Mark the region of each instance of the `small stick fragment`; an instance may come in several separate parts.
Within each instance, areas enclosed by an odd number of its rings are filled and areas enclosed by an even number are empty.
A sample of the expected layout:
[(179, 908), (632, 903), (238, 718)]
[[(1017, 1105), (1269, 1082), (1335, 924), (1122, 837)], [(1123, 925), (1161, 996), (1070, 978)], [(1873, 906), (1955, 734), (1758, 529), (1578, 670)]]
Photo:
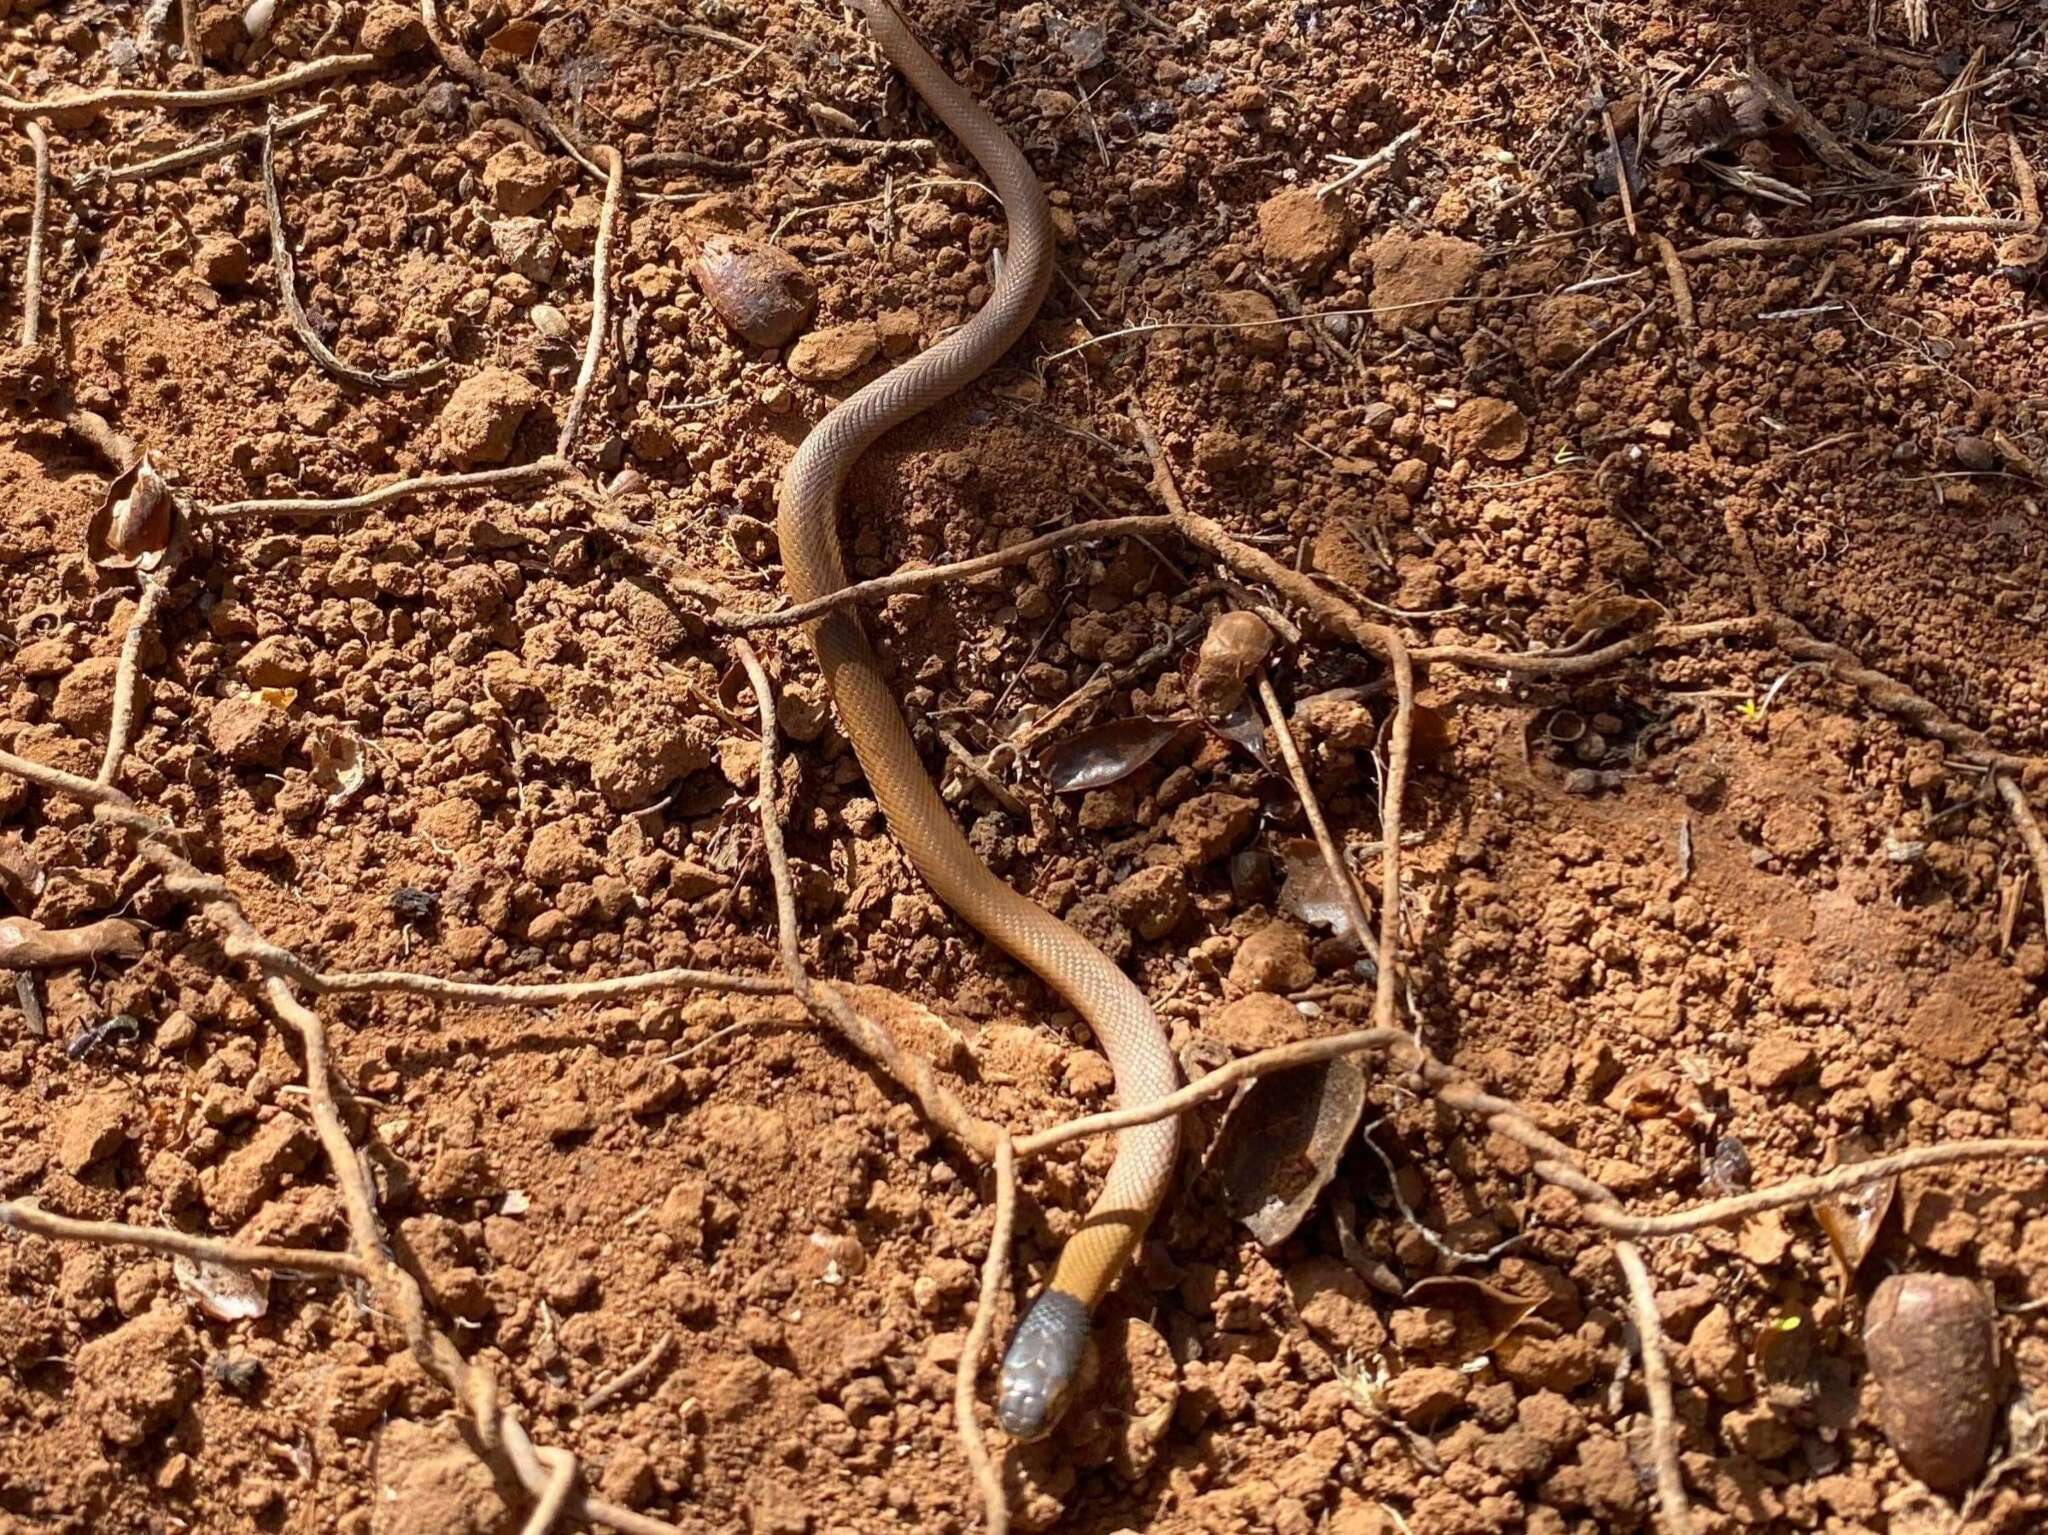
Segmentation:
[(25, 127), (34, 155), (34, 184), (29, 244), (26, 258), (21, 343), (24, 348), (34, 348), (39, 342), (43, 258), (50, 182), (50, 149), (47, 133), (41, 122), (31, 121)]
[(1618, 137), (1611, 106), (1603, 102), (1601, 109), (1604, 128), (1610, 151), (1614, 155), (1617, 183), (1627, 229), (1632, 239), (1638, 238), (1639, 234), (1630, 181), (1632, 166), (1624, 159)]
[(1680, 325), (1688, 333), (1697, 332), (1697, 313), (1694, 298), (1678, 252), (1669, 238), (1661, 233), (1653, 233), (1649, 238), (1657, 250), (1671, 287)]
[(275, 170), (275, 133), (268, 125), (262, 135), (261, 168), (265, 203), (270, 223), (273, 263), (285, 307), (298, 337), (321, 366), (340, 377), (368, 387), (390, 388), (434, 378), (445, 370), (445, 362), (438, 359), (421, 366), (386, 374), (362, 370), (342, 361), (317, 334), (296, 293), (294, 261), (284, 219)]
[(2022, 788), (2008, 773), (1994, 773), (1994, 782), (2034, 863), (2036, 886), (2043, 900), (2044, 931), (2048, 931), (2048, 842)]
[(581, 142), (554, 119), (535, 98), (491, 74), (446, 34), (437, 0), (421, 0), (420, 13), (434, 50), (445, 67), (484, 98), (507, 105), (538, 134), (556, 141), (585, 171), (603, 180), (606, 170), (593, 162)]
[(156, 610), (167, 591), (167, 583), (154, 573), (144, 573), (140, 595), (124, 636), (115, 679), (110, 729), (97, 779), (101, 784), (113, 784), (128, 746), (139, 696), (138, 673), (141, 648), (153, 628)]
[(566, 459), (576, 436), (600, 360), (609, 317), (608, 273), (609, 249), (625, 177), (624, 161), (615, 147), (601, 144), (595, 152), (606, 171), (606, 186), (597, 233), (593, 261), (591, 322), (581, 367), (570, 404), (558, 437), (556, 456)]
[(26, 1031), (32, 1037), (41, 1038), (47, 1036), (47, 1023), (33, 974), (25, 969), (14, 973), (14, 986), (18, 1004), (23, 1014)]
[(273, 76), (205, 90), (184, 91), (115, 87), (32, 100), (0, 95), (0, 116), (46, 118), (58, 115), (91, 114), (127, 107), (161, 107), (171, 111), (192, 110), (262, 99), (297, 87), (321, 83), (346, 74), (378, 67), (381, 61), (370, 53), (330, 56), (293, 67)]
[(187, 60), (195, 64), (202, 64), (199, 0), (179, 0), (180, 33), (182, 48)]
[(593, 1390), (579, 1405), (578, 1414), (586, 1414), (632, 1390), (651, 1375), (666, 1360), (673, 1348), (675, 1340), (672, 1334), (664, 1333), (638, 1360), (609, 1382)]
[[(69, 185), (76, 191), (94, 184), (114, 184), (143, 180), (206, 163), (214, 159), (260, 145), (266, 130), (260, 126), (195, 144), (150, 159), (123, 165), (98, 167), (69, 177)], [(326, 118), (334, 108), (323, 104), (275, 121), (268, 130), (278, 137), (288, 136)]]
[(562, 478), (575, 474), (574, 466), (559, 457), (549, 456), (527, 463), (486, 470), (447, 474), (430, 474), (401, 479), (353, 496), (337, 498), (292, 498), (219, 503), (205, 508), (206, 515), (213, 518), (305, 516), (333, 516), (369, 510), (392, 502), (440, 492), (496, 488), (537, 480)]
[(141, 925), (121, 918), (108, 918), (69, 929), (52, 929), (25, 917), (0, 918), (0, 968), (19, 970), (65, 967), (105, 957), (133, 958), (144, 950)]
[(1331, 830), (1307, 774), (1294, 737), (1270, 680), (1262, 671), (1257, 682), (1259, 696), (1276, 737), (1284, 763), (1331, 878), (1336, 885), (1359, 945), (1369, 950), (1377, 949), (1361, 890), (1351, 868)]
[(957, 1429), (982, 1497), (987, 1535), (1008, 1535), (1008, 1509), (1001, 1476), (989, 1452), (975, 1409), (975, 1389), (982, 1355), (991, 1335), (1004, 1285), (1013, 1236), (1016, 1191), (1014, 1146), (1008, 1131), (1002, 1131), (995, 1145), (994, 1167), (996, 1184), (994, 1219), (989, 1251), (982, 1270), (978, 1305), (956, 1371), (954, 1404)]
[(1738, 253), (1769, 254), (1819, 249), (1842, 240), (1865, 237), (1909, 236), (1931, 233), (1960, 233), (1973, 232), (2007, 234), (2024, 232), (2031, 227), (2025, 220), (1973, 215), (1889, 215), (1853, 221), (1827, 230), (1806, 234), (1769, 237), (1719, 237), (1680, 251), (1681, 260), (1694, 261)]
[(102, 1245), (121, 1245), (230, 1268), (284, 1270), (359, 1279), (369, 1276), (365, 1263), (354, 1253), (222, 1241), (170, 1229), (70, 1218), (52, 1213), (29, 1201), (0, 1202), (0, 1226), (54, 1240), (76, 1240)]

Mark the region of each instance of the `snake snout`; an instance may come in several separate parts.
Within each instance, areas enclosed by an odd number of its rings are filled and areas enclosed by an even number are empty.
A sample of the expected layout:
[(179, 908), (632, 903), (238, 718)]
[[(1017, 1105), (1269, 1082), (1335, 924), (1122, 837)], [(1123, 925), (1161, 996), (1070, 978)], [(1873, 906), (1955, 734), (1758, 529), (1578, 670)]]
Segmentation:
[(1051, 1429), (1064, 1407), (1086, 1348), (1089, 1329), (1088, 1307), (1078, 1298), (1055, 1288), (1042, 1291), (1019, 1325), (1003, 1361), (998, 1388), (997, 1419), (1006, 1432), (1021, 1439), (1036, 1439)]

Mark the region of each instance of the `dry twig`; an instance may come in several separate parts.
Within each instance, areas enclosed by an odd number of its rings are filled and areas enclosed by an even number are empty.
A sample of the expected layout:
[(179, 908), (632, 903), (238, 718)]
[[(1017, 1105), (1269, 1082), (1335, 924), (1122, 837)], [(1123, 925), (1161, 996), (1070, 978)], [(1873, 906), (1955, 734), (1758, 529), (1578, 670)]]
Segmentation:
[(275, 167), (275, 133), (267, 127), (261, 139), (261, 178), (270, 228), (273, 263), (280, 287), (281, 298), (294, 329), (304, 346), (324, 368), (340, 377), (368, 387), (387, 388), (427, 381), (445, 372), (446, 362), (437, 359), (421, 366), (385, 374), (360, 369), (341, 360), (318, 335), (297, 294), (293, 255), (285, 224)]
[(0, 1202), (0, 1226), (50, 1239), (128, 1247), (225, 1267), (285, 1271), (359, 1279), (370, 1278), (368, 1266), (354, 1253), (221, 1241), (168, 1228), (145, 1227), (116, 1222), (81, 1220), (58, 1215), (27, 1201)]
[(266, 78), (242, 81), (227, 86), (191, 91), (112, 87), (33, 100), (0, 95), (0, 116), (20, 117), (93, 116), (108, 110), (133, 107), (160, 107), (172, 111), (200, 109), (251, 101), (378, 66), (380, 61), (370, 53), (336, 55), (313, 60)]
[(1004, 1289), (1013, 1236), (1016, 1190), (1014, 1145), (1008, 1132), (999, 1132), (994, 1157), (995, 1199), (990, 1248), (983, 1267), (976, 1315), (970, 1326), (956, 1372), (954, 1405), (956, 1426), (982, 1498), (987, 1535), (1007, 1535), (1009, 1519), (1001, 1475), (990, 1454), (976, 1412), (976, 1384), (982, 1356), (991, 1336)]
[(624, 163), (617, 149), (609, 145), (601, 145), (594, 151), (606, 170), (606, 187), (598, 225), (593, 261), (591, 321), (582, 363), (568, 410), (558, 436), (556, 456), (566, 459), (577, 434), (596, 374), (609, 321), (609, 250), (624, 182)]
[(552, 455), (527, 463), (479, 471), (414, 476), (394, 481), (353, 496), (337, 498), (291, 498), (218, 503), (205, 508), (205, 514), (214, 519), (250, 517), (333, 516), (368, 510), (397, 501), (442, 492), (501, 488), (546, 479), (558, 479), (575, 475), (575, 467), (566, 460)]
[[(97, 185), (138, 181), (190, 168), (233, 153), (260, 146), (267, 129), (256, 127), (212, 139), (142, 161), (118, 166), (110, 165), (92, 168), (68, 177), (69, 187), (81, 191)], [(267, 130), (280, 139), (328, 117), (334, 108), (323, 104), (275, 121)]]
[(2048, 842), (2022, 788), (2007, 772), (1993, 774), (1996, 787), (2033, 861), (2036, 887), (2043, 903), (2044, 934), (2048, 934)]
[(34, 170), (30, 236), (25, 265), (21, 343), (24, 348), (34, 348), (40, 341), (42, 272), (50, 182), (50, 148), (47, 132), (41, 123), (31, 120), (25, 128), (33, 150)]
[(1354, 872), (1330, 828), (1309, 779), (1297, 743), (1269, 677), (1262, 668), (1257, 681), (1258, 692), (1298, 798), (1329, 873), (1338, 890), (1360, 946), (1373, 947), (1372, 928)]
[(675, 1343), (674, 1334), (664, 1332), (637, 1361), (607, 1383), (595, 1389), (585, 1397), (578, 1407), (579, 1414), (587, 1414), (632, 1390), (654, 1373), (672, 1352)]
[(594, 162), (585, 146), (534, 98), (486, 70), (446, 34), (437, 0), (421, 0), (421, 14), (431, 45), (444, 66), (478, 94), (507, 106), (539, 136), (553, 139), (587, 172), (602, 181), (607, 177), (606, 169)]
[(1858, 220), (1823, 231), (1804, 234), (1767, 237), (1720, 237), (1680, 251), (1681, 260), (1694, 261), (1732, 254), (1776, 254), (1818, 249), (1842, 240), (1866, 237), (1909, 237), (1923, 234), (1975, 232), (2005, 234), (2025, 232), (2030, 227), (2024, 220), (1966, 215), (1889, 215)]

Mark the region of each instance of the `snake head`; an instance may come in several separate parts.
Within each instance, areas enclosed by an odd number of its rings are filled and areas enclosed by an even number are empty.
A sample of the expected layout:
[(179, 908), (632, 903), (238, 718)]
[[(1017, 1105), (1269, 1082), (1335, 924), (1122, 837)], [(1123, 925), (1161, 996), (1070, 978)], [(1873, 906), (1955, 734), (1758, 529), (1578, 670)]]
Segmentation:
[(1080, 1368), (1088, 1340), (1089, 1316), (1085, 1303), (1058, 1289), (1044, 1290), (1019, 1325), (1003, 1360), (998, 1383), (997, 1419), (1006, 1433), (1023, 1440), (1036, 1439), (1049, 1432), (1065, 1409)]

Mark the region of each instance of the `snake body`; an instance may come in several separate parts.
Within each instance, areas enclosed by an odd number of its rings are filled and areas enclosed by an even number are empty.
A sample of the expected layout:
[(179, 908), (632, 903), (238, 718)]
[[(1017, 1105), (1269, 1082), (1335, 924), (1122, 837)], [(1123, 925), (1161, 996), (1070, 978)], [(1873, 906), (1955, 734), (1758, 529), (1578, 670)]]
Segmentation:
[[(789, 597), (801, 604), (847, 586), (837, 528), (840, 493), (850, 468), (880, 437), (978, 378), (1025, 333), (1052, 282), (1054, 239), (1047, 197), (1028, 161), (998, 125), (923, 47), (889, 0), (857, 0), (872, 35), (888, 59), (980, 164), (1007, 210), (1007, 255), (987, 304), (962, 327), (845, 400), (809, 432), (780, 482), (778, 530)], [(927, 883), (949, 908), (1035, 973), (1087, 1020), (1111, 1061), (1121, 1102), (1147, 1103), (1174, 1091), (1178, 1073), (1164, 1033), (1144, 995), (1121, 970), (1076, 930), (999, 880), (972, 850), (934, 786), (857, 615), (842, 608), (810, 624), (808, 635), (850, 742), (890, 827)], [(1012, 1433), (1027, 1438), (1047, 1431), (1062, 1410), (1080, 1368), (1094, 1306), (1113, 1287), (1147, 1228), (1170, 1179), (1178, 1148), (1177, 1124), (1170, 1118), (1121, 1132), (1111, 1170), (1095, 1206), (1064, 1246), (1048, 1282), (1021, 1322), (1006, 1353), (998, 1385), (997, 1420)]]

